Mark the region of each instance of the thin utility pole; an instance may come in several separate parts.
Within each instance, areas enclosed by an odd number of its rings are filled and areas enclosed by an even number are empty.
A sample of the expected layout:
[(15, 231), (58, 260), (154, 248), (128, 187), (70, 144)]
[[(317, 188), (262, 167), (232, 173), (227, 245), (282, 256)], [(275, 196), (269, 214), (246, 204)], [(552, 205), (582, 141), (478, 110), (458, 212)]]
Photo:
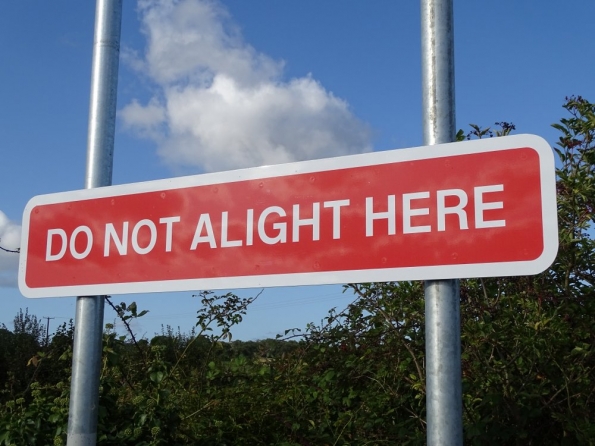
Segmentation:
[(51, 319), (55, 319), (55, 317), (42, 317), (47, 320), (46, 331), (46, 341), (45, 343), (47, 347), (49, 344), (49, 327), (50, 321)]
[[(459, 446), (463, 445), (462, 432), (461, 340), (460, 335), (460, 297), (459, 280), (425, 280), (426, 372), (427, 443), (431, 446)], [(424, 145), (454, 142), (456, 133), (455, 116), (454, 39), (453, 0), (421, 0), (423, 119)]]
[[(112, 175), (118, 73), (122, 9), (122, 0), (97, 0), (96, 5), (95, 30), (92, 71), (85, 185), (86, 189), (111, 185)], [(69, 409), (67, 446), (96, 446), (99, 396), (99, 379), (101, 359), (104, 309), (104, 296), (77, 297), (75, 321), (70, 404)]]

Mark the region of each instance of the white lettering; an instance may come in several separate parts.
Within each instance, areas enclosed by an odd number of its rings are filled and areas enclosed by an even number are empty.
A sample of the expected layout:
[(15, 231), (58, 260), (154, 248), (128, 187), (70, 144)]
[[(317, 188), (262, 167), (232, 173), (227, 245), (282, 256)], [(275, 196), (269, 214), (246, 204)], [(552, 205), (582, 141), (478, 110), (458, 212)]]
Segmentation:
[[(450, 189), (446, 190), (437, 190), (437, 227), (438, 231), (446, 231), (446, 214), (454, 214), (458, 215), (459, 221), (459, 229), (468, 229), (468, 224), (466, 211), (464, 209), (468, 202), (467, 194), (462, 189)], [(455, 206), (449, 207), (446, 206), (446, 196), (457, 196), (460, 202)]]
[[(201, 214), (198, 221), (197, 226), (193, 240), (191, 246), (190, 250), (195, 250), (198, 244), (199, 243), (208, 242), (211, 248), (217, 248), (209, 213), (206, 214)], [(206, 235), (202, 235), (203, 226), (206, 230)]]
[(415, 216), (429, 215), (429, 208), (423, 208), (411, 209), (411, 200), (426, 199), (430, 197), (430, 192), (417, 192), (415, 193), (403, 194), (403, 234), (414, 233), (419, 233), (430, 232), (432, 228), (428, 225), (418, 226), (412, 226), (411, 222), (411, 218)]
[[(137, 223), (133, 229), (131, 238), (131, 242), (132, 246), (136, 253), (143, 255), (149, 253), (154, 247), (156, 243), (157, 235), (157, 230), (155, 225), (152, 220), (147, 219), (143, 219)], [(145, 248), (140, 247), (138, 240), (138, 234), (140, 230), (144, 226), (148, 227), (150, 231), (150, 239), (148, 244)]]
[(180, 216), (174, 216), (168, 217), (160, 218), (159, 223), (162, 224), (166, 224), (166, 239), (165, 252), (171, 252), (172, 248), (173, 227), (173, 223), (180, 222)]
[[(55, 229), (49, 229), (47, 234), (46, 257), (46, 261), (56, 261), (61, 259), (64, 255), (67, 249), (67, 237), (66, 232), (62, 229), (57, 228)], [(54, 235), (58, 235), (62, 240), (62, 244), (60, 249), (57, 254), (52, 254), (52, 247)]]
[[(72, 233), (69, 245), (71, 254), (75, 259), (79, 260), (87, 257), (91, 250), (93, 242), (93, 236), (91, 231), (89, 227), (85, 226), (79, 226)], [(87, 245), (84, 251), (79, 253), (76, 249), (76, 237), (83, 231), (87, 236)]]
[(254, 210), (252, 209), (248, 209), (247, 212), (247, 218), (246, 239), (246, 245), (249, 246), (253, 245), (253, 230), (254, 232), (253, 223), (253, 218)]
[(122, 232), (122, 239), (120, 239), (117, 233), (113, 224), (111, 223), (106, 224), (106, 227), (104, 243), (104, 257), (108, 257), (110, 253), (110, 238), (112, 239), (120, 255), (126, 255), (127, 253), (128, 234), (129, 222), (124, 222)]
[(273, 228), (278, 231), (277, 235), (273, 237), (268, 236), (265, 231), (265, 221), (267, 217), (271, 214), (275, 213), (284, 218), (286, 214), (282, 207), (276, 206), (272, 206), (265, 209), (260, 216), (258, 222), (258, 232), (259, 236), (264, 243), (268, 244), (285, 243), (286, 241), (286, 236), (287, 226), (286, 222), (279, 222), (273, 224)]
[(503, 209), (503, 202), (499, 201), (483, 203), (483, 193), (502, 192), (504, 189), (503, 184), (498, 184), (496, 185), (482, 186), (474, 188), (475, 214), (475, 227), (478, 228), (504, 227), (506, 224), (505, 220), (498, 220), (484, 221), (484, 210)]
[(388, 235), (393, 235), (396, 233), (395, 214), (395, 195), (388, 195), (387, 200), (387, 204), (388, 210), (385, 212), (373, 212), (373, 197), (366, 197), (366, 236), (370, 237), (374, 235), (374, 220), (387, 219), (388, 221)]
[(231, 247), (242, 246), (242, 240), (228, 240), (228, 211), (222, 212), (221, 231), (221, 247)]
[(340, 208), (343, 206), (349, 206), (351, 200), (347, 199), (342, 200), (337, 200), (325, 202), (323, 204), (325, 208), (332, 208), (333, 212), (333, 239), (340, 239)]
[(292, 242), (299, 242), (299, 228), (302, 226), (312, 226), (312, 233), (313, 231), (312, 240), (314, 241), (318, 241), (320, 237), (320, 204), (316, 202), (313, 205), (313, 217), (309, 219), (300, 219), (299, 216), (300, 211), (299, 204), (293, 205), (293, 221)]

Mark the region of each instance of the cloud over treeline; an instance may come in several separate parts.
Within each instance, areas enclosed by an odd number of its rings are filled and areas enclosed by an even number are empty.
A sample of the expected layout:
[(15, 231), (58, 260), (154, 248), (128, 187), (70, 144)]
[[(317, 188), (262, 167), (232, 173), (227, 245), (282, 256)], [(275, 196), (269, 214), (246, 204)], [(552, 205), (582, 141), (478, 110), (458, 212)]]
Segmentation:
[(162, 158), (171, 165), (191, 166), (208, 171), (213, 171), (343, 155), (371, 150), (369, 127), (352, 113), (348, 104), (328, 91), (310, 75), (287, 80), (283, 79), (284, 63), (259, 52), (247, 43), (226, 9), (216, 0), (139, 0), (138, 9), (147, 43), (141, 54), (131, 50), (123, 50), (124, 59), (143, 75), (148, 77), (157, 87), (153, 96), (143, 103), (135, 99), (120, 110), (120, 116), (125, 126), (140, 135), (154, 141)]
[[(21, 230), (21, 226), (9, 220), (7, 216), (0, 210), (0, 246), (5, 249), (13, 251), (18, 249), (20, 246)], [(19, 255), (15, 253), (0, 250), (0, 286), (17, 286), (17, 278)]]

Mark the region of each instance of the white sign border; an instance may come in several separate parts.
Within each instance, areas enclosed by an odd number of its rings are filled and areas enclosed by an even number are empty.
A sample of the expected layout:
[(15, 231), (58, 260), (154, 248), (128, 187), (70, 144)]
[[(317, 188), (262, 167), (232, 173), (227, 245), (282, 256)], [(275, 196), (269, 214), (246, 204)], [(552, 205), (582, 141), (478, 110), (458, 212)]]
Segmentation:
[[(205, 174), (36, 196), (29, 201), (23, 213), (21, 247), (19, 263), (19, 289), (24, 296), (32, 298), (182, 291), (209, 289), (227, 289), (392, 281), (429, 280), (460, 278), (514, 276), (538, 274), (548, 268), (554, 261), (558, 248), (558, 234), (555, 167), (553, 152), (548, 143), (540, 136), (523, 134), (510, 136), (361, 154), (269, 166)], [(30, 215), (35, 206), (43, 205), (174, 189), (311, 173), (384, 164), (517, 149), (524, 147), (530, 148), (538, 152), (540, 165), (543, 234), (544, 250), (537, 259), (525, 261), (414, 267), (264, 275), (142, 282), (31, 288), (25, 283)]]

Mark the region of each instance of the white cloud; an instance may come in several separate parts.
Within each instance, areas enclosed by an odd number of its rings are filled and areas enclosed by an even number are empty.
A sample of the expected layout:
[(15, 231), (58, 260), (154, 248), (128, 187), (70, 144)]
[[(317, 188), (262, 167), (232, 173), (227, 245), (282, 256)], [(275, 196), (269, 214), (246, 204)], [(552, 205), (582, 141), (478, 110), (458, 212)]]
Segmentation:
[[(0, 246), (9, 250), (16, 250), (20, 247), (21, 226), (15, 223), (10, 221), (4, 213), (0, 210)], [(17, 281), (18, 265), (19, 255), (11, 252), (0, 250), (0, 286), (17, 286)]]
[(172, 165), (192, 166), (212, 171), (343, 155), (371, 150), (369, 128), (354, 116), (346, 102), (329, 92), (310, 76), (282, 81), (283, 63), (258, 52), (246, 43), (225, 9), (218, 2), (207, 0), (139, 0), (139, 9), (148, 46), (142, 58), (130, 50), (125, 52), (125, 60), (157, 84), (158, 92), (145, 106), (134, 100), (119, 112), (125, 126), (156, 143), (161, 157)]

